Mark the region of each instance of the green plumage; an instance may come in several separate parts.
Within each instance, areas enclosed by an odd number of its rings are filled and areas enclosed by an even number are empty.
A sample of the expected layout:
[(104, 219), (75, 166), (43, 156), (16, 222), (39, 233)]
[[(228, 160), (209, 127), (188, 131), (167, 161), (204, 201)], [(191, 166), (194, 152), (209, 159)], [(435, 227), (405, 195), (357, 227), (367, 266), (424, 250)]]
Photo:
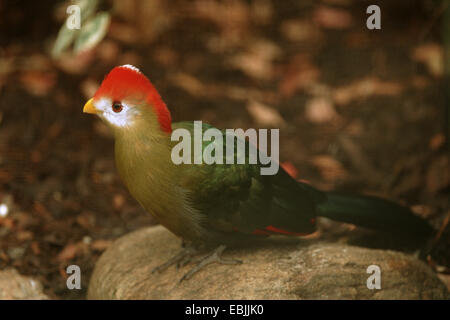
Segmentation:
[[(116, 159), (119, 173), (133, 196), (168, 229), (188, 241), (204, 243), (225, 243), (244, 240), (248, 237), (263, 234), (269, 235), (274, 233), (297, 234), (307, 234), (315, 231), (315, 217), (319, 215), (372, 228), (402, 233), (413, 232), (422, 235), (429, 234), (432, 229), (421, 219), (415, 216), (407, 209), (392, 202), (371, 197), (343, 195), (334, 193), (329, 194), (319, 191), (308, 185), (295, 181), (281, 167), (276, 175), (260, 175), (260, 164), (248, 164), (248, 155), (245, 164), (185, 164), (175, 165), (171, 159), (171, 149), (177, 142), (170, 141), (170, 135), (152, 135), (151, 121), (143, 121), (131, 129), (116, 136)], [(192, 122), (173, 123), (172, 129), (184, 128), (189, 131), (193, 140), (194, 135)], [(217, 142), (203, 142), (203, 150), (211, 143)], [(212, 127), (203, 124), (203, 131)]]

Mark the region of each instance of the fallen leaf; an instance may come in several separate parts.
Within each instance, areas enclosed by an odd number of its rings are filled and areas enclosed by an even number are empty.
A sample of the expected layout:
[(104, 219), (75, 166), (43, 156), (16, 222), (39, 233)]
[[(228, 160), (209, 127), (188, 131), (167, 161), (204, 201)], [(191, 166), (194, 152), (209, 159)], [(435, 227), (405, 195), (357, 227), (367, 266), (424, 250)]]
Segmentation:
[(162, 65), (167, 66), (173, 66), (176, 62), (178, 58), (178, 55), (176, 51), (168, 47), (161, 47), (156, 49), (152, 57), (156, 60), (155, 61)]
[[(190, 7), (194, 12), (194, 16), (208, 20), (216, 24), (221, 29), (223, 38), (235, 38), (245, 33), (248, 28), (248, 25), (251, 20), (250, 12), (251, 13), (249, 5), (241, 1), (225, 1), (203, 0), (196, 0)], [(236, 40), (242, 40), (241, 38)]]
[(120, 50), (120, 49), (118, 45), (115, 41), (106, 39), (102, 41), (101, 41), (98, 45), (96, 52), (101, 61), (111, 64), (115, 62), (119, 54)]
[(430, 149), (435, 151), (436, 150), (440, 149), (445, 143), (446, 142), (446, 138), (444, 134), (440, 133), (434, 135), (432, 135), (434, 136), (430, 139), (429, 144)]
[(125, 203), (125, 199), (123, 195), (119, 194), (115, 194), (113, 198), (113, 205), (116, 210), (118, 210), (122, 208)]
[(35, 255), (39, 255), (41, 252), (40, 247), (38, 241), (33, 241), (31, 244), (31, 248), (33, 252)]
[(345, 132), (349, 135), (354, 136), (358, 136), (362, 134), (364, 130), (364, 126), (362, 121), (360, 119), (356, 119), (351, 122), (345, 127)]
[(266, 24), (270, 23), (273, 15), (273, 6), (271, 0), (260, 0), (258, 1), (253, 1), (251, 4), (251, 15), (254, 22), (258, 24)]
[(237, 54), (229, 60), (229, 64), (233, 67), (241, 70), (250, 77), (257, 79), (270, 79), (273, 74), (273, 60), (279, 55), (281, 51), (278, 46), (271, 42), (266, 40), (260, 40), (250, 43), (246, 52)]
[(297, 41), (295, 42), (306, 41), (315, 41), (320, 37), (320, 32), (317, 27), (308, 21), (304, 20), (296, 19), (292, 19), (282, 22), (280, 28), (281, 34), (287, 39), (291, 41)]
[(419, 75), (415, 75), (411, 77), (411, 86), (416, 87), (414, 88), (422, 89), (426, 87), (430, 84), (430, 81), (425, 77)]
[(13, 219), (8, 217), (3, 217), (5, 218), (0, 218), (0, 226), (3, 226), (11, 230), (12, 229), (13, 229), (15, 223)]
[(190, 94), (194, 96), (202, 96), (208, 90), (205, 90), (205, 86), (203, 83), (193, 76), (185, 73), (179, 72), (170, 77), (171, 82), (173, 83), (180, 88), (181, 88)]
[(100, 240), (95, 240), (95, 241), (91, 243), (91, 248), (94, 250), (99, 251), (103, 251), (107, 249), (112, 243), (112, 241), (108, 240), (98, 239)]
[(56, 74), (52, 72), (43, 72), (32, 71), (28, 72), (24, 72), (21, 76), (21, 82), (24, 87), (30, 94), (38, 96), (44, 96), (48, 94), (54, 86), (56, 82)]
[(114, 21), (112, 21), (109, 26), (109, 36), (114, 39), (123, 43), (128, 44), (134, 44), (138, 42), (140, 37), (139, 38), (139, 33), (136, 27), (132, 25), (125, 23), (121, 23)]
[(442, 282), (446, 285), (448, 291), (450, 291), (450, 275), (448, 274), (438, 273), (437, 275)]
[(57, 259), (57, 260), (62, 262), (67, 261), (72, 259), (76, 256), (79, 249), (77, 244), (73, 244), (73, 243), (65, 246), (62, 251), (58, 254)]
[(360, 80), (354, 82), (348, 85), (338, 88), (334, 91), (333, 98), (336, 104), (340, 105), (344, 105), (356, 100), (363, 98), (367, 98), (374, 95), (383, 95), (392, 96), (400, 94), (403, 90), (404, 86), (401, 84), (396, 82), (379, 80), (378, 78), (372, 77), (367, 77)]
[(430, 218), (433, 213), (433, 211), (431, 207), (426, 205), (413, 205), (415, 206), (411, 206), (411, 210), (417, 215), (425, 219)]
[(21, 231), (17, 232), (16, 236), (18, 241), (22, 242), (23, 241), (27, 241), (33, 239), (33, 235), (34, 236), (32, 232), (24, 230), (25, 231)]
[(90, 78), (86, 78), (88, 79), (83, 80), (80, 85), (81, 91), (85, 99), (89, 99), (92, 98), (99, 87), (99, 83), (96, 81)]
[(305, 118), (314, 123), (325, 123), (330, 121), (337, 117), (337, 114), (334, 108), (333, 104), (331, 100), (325, 97), (315, 97), (307, 102), (305, 106)]
[(256, 101), (250, 101), (247, 106), (247, 110), (258, 125), (272, 127), (283, 127), (286, 123), (277, 110), (271, 107)]
[(88, 230), (90, 230), (95, 224), (95, 216), (92, 215), (88, 213), (82, 213), (76, 217), (76, 221), (79, 225)]
[(439, 44), (433, 43), (428, 43), (415, 48), (412, 53), (412, 59), (418, 62), (425, 64), (430, 74), (436, 77), (441, 77), (444, 72), (444, 55), (443, 48)]
[(94, 54), (94, 50), (90, 50), (88, 51), (82, 52), (76, 55), (73, 55), (68, 53), (64, 53), (59, 56), (56, 62), (59, 68), (65, 72), (71, 74), (84, 74), (95, 56)]
[(314, 166), (318, 169), (320, 173), (323, 178), (330, 181), (334, 181), (345, 178), (347, 174), (346, 170), (344, 168), (341, 163), (332, 157), (327, 155), (314, 156), (311, 161)]
[(313, 19), (315, 23), (322, 27), (330, 29), (344, 29), (349, 28), (352, 24), (352, 16), (347, 10), (343, 9), (335, 8), (324, 6), (320, 6), (314, 11), (313, 15)]
[(290, 96), (299, 90), (303, 90), (315, 84), (320, 76), (320, 72), (318, 68), (312, 63), (311, 59), (308, 55), (304, 54), (300, 54), (293, 57), (289, 63), (284, 73), (279, 85), (279, 89), (281, 94), (288, 97)]

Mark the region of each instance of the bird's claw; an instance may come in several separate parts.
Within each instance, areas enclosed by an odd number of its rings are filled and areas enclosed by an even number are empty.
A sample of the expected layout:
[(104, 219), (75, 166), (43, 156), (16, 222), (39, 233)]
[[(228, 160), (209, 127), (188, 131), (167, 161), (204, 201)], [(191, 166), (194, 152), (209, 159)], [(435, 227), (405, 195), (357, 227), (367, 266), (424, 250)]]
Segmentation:
[(236, 264), (240, 264), (243, 262), (239, 260), (227, 259), (223, 259), (222, 254), (226, 247), (225, 245), (220, 245), (205, 256), (197, 257), (194, 258), (194, 255), (199, 252), (196, 248), (189, 246), (184, 247), (181, 251), (171, 258), (166, 262), (156, 267), (152, 271), (152, 273), (165, 271), (169, 266), (175, 265), (177, 269), (179, 269), (185, 266), (192, 261), (197, 262), (197, 265), (187, 272), (178, 282), (178, 284), (185, 280), (190, 279), (195, 273), (199, 271), (204, 267), (212, 263), (217, 263), (229, 265)]
[(159, 272), (161, 272), (165, 270), (169, 267), (175, 264), (177, 268), (177, 269), (182, 266), (186, 265), (191, 259), (195, 252), (191, 247), (185, 247), (177, 254), (164, 263), (152, 269), (152, 273)]
[(215, 249), (209, 254), (201, 258), (197, 265), (194, 267), (189, 271), (179, 280), (178, 284), (180, 284), (182, 281), (190, 279), (193, 275), (194, 274), (199, 271), (204, 267), (210, 264), (215, 262), (217, 263), (229, 265), (236, 264), (240, 264), (244, 263), (240, 260), (228, 259), (224, 259), (222, 258), (222, 254), (226, 247), (225, 245), (221, 245)]

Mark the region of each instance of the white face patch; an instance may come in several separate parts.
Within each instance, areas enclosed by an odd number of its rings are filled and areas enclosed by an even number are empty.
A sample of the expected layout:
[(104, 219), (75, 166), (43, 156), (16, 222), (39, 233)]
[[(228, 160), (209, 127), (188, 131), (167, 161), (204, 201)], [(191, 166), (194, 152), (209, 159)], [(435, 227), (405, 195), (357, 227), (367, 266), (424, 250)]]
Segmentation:
[(136, 67), (132, 65), (128, 64), (120, 66), (122, 67), (130, 69), (139, 73), (141, 73), (139, 69)]
[(138, 109), (131, 107), (125, 102), (121, 102), (123, 109), (119, 112), (115, 112), (112, 107), (113, 101), (107, 98), (103, 98), (97, 101), (94, 101), (94, 105), (97, 110), (99, 110), (99, 116), (106, 121), (115, 126), (120, 127), (124, 127), (131, 126), (134, 122), (135, 118), (139, 113)]

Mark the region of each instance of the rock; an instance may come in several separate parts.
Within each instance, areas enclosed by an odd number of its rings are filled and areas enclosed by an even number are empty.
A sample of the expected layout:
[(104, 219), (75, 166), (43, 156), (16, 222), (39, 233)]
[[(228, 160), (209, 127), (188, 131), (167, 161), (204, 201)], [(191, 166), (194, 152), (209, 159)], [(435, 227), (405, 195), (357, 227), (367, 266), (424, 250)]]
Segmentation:
[(42, 286), (40, 282), (29, 277), (23, 276), (18, 273), (15, 269), (0, 270), (0, 300), (46, 300), (50, 298), (43, 293)]
[[(227, 249), (223, 257), (244, 260), (243, 265), (210, 265), (196, 274), (190, 279), (177, 284), (181, 276), (193, 267), (193, 263), (178, 269), (172, 267), (161, 273), (152, 274), (151, 270), (165, 261), (180, 250), (180, 240), (160, 226), (143, 229), (133, 232), (115, 241), (104, 253), (98, 261), (90, 281), (88, 292), (88, 299), (446, 299), (450, 298), (445, 286), (431, 269), (424, 263), (407, 254), (387, 250), (369, 249), (343, 244), (331, 244), (317, 240), (277, 239), (266, 241), (264, 245)], [(369, 265), (378, 265), (381, 270), (381, 290), (367, 288), (367, 280), (371, 275), (366, 272)]]

